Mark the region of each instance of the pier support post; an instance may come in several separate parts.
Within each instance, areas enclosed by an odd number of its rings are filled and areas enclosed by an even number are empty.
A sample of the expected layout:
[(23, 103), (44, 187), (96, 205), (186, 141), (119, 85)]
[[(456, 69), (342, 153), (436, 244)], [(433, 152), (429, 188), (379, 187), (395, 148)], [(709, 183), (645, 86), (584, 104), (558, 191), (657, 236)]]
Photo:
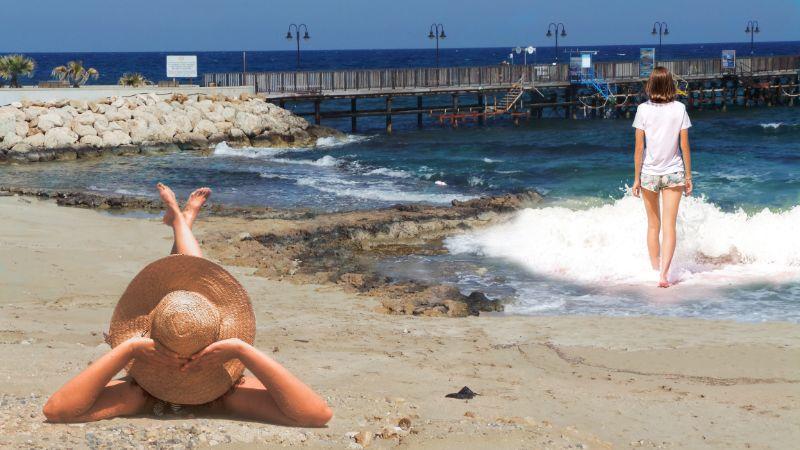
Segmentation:
[[(458, 112), (459, 104), (459, 99), (458, 94), (452, 94), (452, 103), (454, 115), (459, 113)], [(454, 117), (453, 120), (452, 124), (454, 128), (458, 128), (458, 119)]]
[(351, 98), (351, 129), (354, 134), (357, 130), (357, 100), (354, 96), (354, 98)]
[(418, 111), (417, 116), (417, 124), (418, 128), (422, 128), (423, 126), (423, 115), (421, 111), (423, 106), (423, 101), (422, 96), (417, 96), (417, 107)]
[(314, 112), (315, 124), (320, 126), (321, 122), (321, 100), (319, 99), (315, 99), (314, 104)]
[(485, 118), (484, 114), (486, 111), (485, 95), (483, 94), (478, 94), (478, 102), (480, 109), (480, 114), (482, 114), (478, 116), (478, 124), (482, 127), (485, 123)]
[(386, 134), (392, 134), (392, 97), (388, 96), (386, 99)]

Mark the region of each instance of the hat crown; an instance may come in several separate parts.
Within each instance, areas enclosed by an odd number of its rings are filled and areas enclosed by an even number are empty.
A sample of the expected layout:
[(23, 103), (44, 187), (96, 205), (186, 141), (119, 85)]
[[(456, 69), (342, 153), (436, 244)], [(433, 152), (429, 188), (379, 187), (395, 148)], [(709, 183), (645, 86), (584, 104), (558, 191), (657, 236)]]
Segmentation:
[(182, 290), (177, 290), (169, 293), (163, 297), (152, 312), (150, 334), (152, 338), (167, 348), (181, 356), (187, 357), (199, 351), (214, 342), (218, 340), (221, 319), (219, 311), (208, 299), (199, 293)]

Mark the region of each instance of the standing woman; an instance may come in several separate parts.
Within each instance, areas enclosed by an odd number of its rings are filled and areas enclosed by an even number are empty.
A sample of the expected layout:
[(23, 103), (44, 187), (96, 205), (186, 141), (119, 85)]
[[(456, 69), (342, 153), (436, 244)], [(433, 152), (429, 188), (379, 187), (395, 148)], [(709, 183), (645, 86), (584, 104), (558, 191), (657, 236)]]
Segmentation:
[(682, 194), (689, 196), (692, 191), (691, 162), (688, 129), (691, 123), (684, 104), (675, 100), (676, 88), (672, 74), (665, 67), (655, 67), (646, 85), (646, 90), (649, 100), (639, 105), (633, 124), (635, 128), (635, 181), (632, 189), (634, 196), (643, 198), (648, 220), (647, 244), (652, 268), (660, 271), (659, 287), (669, 287), (668, 275), (676, 245), (676, 219)]

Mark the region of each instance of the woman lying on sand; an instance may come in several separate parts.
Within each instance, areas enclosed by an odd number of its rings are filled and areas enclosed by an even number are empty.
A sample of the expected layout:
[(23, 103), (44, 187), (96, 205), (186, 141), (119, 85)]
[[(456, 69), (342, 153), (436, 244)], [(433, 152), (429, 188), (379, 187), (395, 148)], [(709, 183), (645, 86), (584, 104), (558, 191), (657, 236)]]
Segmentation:
[[(203, 258), (200, 247), (192, 232), (192, 225), (200, 209), (212, 191), (202, 187), (191, 194), (184, 211), (180, 210), (174, 194), (166, 185), (158, 184), (158, 191), (167, 208), (163, 221), (174, 230), (173, 255), (150, 264), (130, 283), (115, 309), (107, 339), (112, 349), (59, 389), (45, 404), (43, 412), (50, 422), (84, 422), (139, 414), (179, 412), (185, 409), (195, 414), (221, 415), (291, 426), (322, 427), (331, 419), (332, 413), (324, 400), (282, 366), (252, 346), (255, 332), (255, 319), (247, 293), (237, 281), (221, 267)], [(112, 380), (124, 368), (130, 376)], [(241, 376), (246, 367), (255, 377)]]

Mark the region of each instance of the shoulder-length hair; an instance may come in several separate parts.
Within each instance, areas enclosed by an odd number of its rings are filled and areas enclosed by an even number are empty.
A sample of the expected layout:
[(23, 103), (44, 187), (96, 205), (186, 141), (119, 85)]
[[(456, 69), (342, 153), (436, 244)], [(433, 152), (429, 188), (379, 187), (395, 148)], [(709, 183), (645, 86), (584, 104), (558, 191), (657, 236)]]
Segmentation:
[(653, 69), (645, 87), (645, 91), (652, 103), (668, 103), (674, 101), (676, 96), (676, 86), (672, 75), (666, 67), (658, 66)]

